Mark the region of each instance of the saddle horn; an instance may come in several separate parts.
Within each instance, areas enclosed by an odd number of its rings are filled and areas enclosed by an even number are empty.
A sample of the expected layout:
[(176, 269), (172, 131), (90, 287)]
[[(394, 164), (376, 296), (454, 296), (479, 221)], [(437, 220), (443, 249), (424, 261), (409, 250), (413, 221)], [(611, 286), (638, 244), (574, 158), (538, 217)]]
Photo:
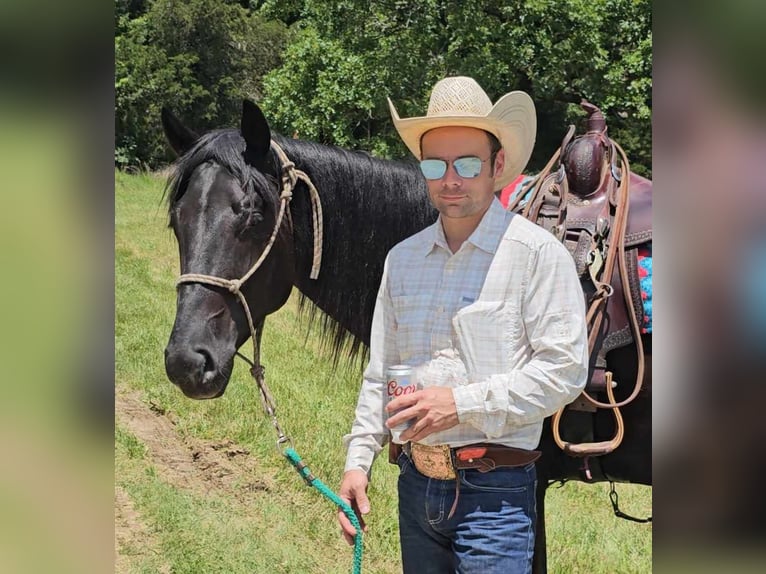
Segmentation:
[(579, 105), (589, 114), (586, 121), (587, 130), (585, 134), (576, 138), (567, 145), (563, 152), (562, 163), (565, 168), (569, 185), (569, 191), (579, 197), (586, 197), (596, 192), (602, 183), (606, 167), (605, 157), (608, 153), (608, 144), (607, 127), (605, 117), (598, 107), (583, 99)]

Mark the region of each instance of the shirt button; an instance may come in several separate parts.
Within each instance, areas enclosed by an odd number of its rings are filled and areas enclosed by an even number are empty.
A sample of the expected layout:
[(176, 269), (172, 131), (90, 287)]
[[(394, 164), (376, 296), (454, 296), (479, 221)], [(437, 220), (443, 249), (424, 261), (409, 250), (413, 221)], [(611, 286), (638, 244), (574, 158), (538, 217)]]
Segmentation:
[(442, 313), (444, 312), (444, 308), (443, 306), (439, 306), (438, 308), (437, 306), (437, 312)]

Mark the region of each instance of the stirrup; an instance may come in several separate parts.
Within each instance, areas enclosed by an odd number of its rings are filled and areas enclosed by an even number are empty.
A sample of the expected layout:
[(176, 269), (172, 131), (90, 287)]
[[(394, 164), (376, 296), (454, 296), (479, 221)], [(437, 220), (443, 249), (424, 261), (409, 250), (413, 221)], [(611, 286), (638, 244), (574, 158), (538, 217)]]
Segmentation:
[[(621, 443), (624, 436), (624, 425), (622, 416), (618, 408), (611, 408), (614, 414), (616, 426), (616, 431), (614, 436), (611, 440), (607, 441), (583, 443), (574, 443), (563, 440), (560, 435), (559, 427), (564, 408), (562, 408), (553, 415), (552, 422), (552, 429), (554, 441), (563, 451), (571, 456), (577, 457), (594, 456), (604, 455), (613, 452)], [(606, 390), (610, 404), (616, 404), (612, 387), (612, 373), (608, 370), (605, 374)]]

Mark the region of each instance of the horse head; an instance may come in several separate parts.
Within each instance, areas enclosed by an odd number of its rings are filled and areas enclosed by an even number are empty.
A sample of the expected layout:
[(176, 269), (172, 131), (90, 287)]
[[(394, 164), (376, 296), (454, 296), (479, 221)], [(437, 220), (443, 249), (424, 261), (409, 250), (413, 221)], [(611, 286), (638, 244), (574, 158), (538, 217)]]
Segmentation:
[(257, 105), (245, 100), (239, 130), (218, 130), (199, 136), (187, 127), (166, 108), (162, 109), (162, 125), (170, 145), (179, 156), (167, 186), (169, 223), (178, 242), (182, 280), (178, 284), (176, 319), (164, 354), (167, 377), (192, 399), (214, 398), (223, 394), (230, 378), (235, 353), (251, 334), (246, 312), (236, 293), (224, 286), (184, 279), (191, 274), (238, 281), (248, 273), (271, 240), (273, 244), (271, 253), (279, 256), (267, 257), (240, 289), (256, 325), (286, 302), (293, 284), (293, 258), (291, 236), (285, 224), (276, 229), (280, 204), (279, 165), (271, 149), (271, 133), (267, 122)]

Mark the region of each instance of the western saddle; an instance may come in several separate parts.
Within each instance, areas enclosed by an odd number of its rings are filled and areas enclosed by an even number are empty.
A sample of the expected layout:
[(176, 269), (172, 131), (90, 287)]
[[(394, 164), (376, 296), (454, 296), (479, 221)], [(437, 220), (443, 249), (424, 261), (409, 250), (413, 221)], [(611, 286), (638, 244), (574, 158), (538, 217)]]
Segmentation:
[[(509, 208), (547, 229), (566, 245), (574, 259), (586, 301), (590, 359), (589, 381), (583, 394), (566, 408), (573, 411), (595, 412), (597, 408), (612, 409), (615, 419), (615, 436), (609, 441), (572, 444), (561, 438), (560, 426), (563, 409), (553, 416), (552, 426), (555, 442), (568, 454), (578, 457), (599, 456), (613, 451), (622, 441), (624, 430), (620, 409), (635, 399), (644, 384), (644, 349), (641, 337), (644, 312), (640, 290), (638, 263), (639, 247), (648, 245), (652, 239), (651, 212), (651, 181), (631, 172), (625, 153), (617, 143), (608, 137), (606, 121), (600, 109), (583, 99), (580, 106), (588, 113), (586, 134), (573, 138), (576, 129), (571, 125), (560, 146), (541, 173), (512, 199)], [(609, 351), (631, 344), (635, 344), (638, 366), (632, 392), (620, 402), (615, 399), (612, 372), (607, 369), (606, 355)], [(598, 400), (597, 396), (606, 398), (606, 402)]]

